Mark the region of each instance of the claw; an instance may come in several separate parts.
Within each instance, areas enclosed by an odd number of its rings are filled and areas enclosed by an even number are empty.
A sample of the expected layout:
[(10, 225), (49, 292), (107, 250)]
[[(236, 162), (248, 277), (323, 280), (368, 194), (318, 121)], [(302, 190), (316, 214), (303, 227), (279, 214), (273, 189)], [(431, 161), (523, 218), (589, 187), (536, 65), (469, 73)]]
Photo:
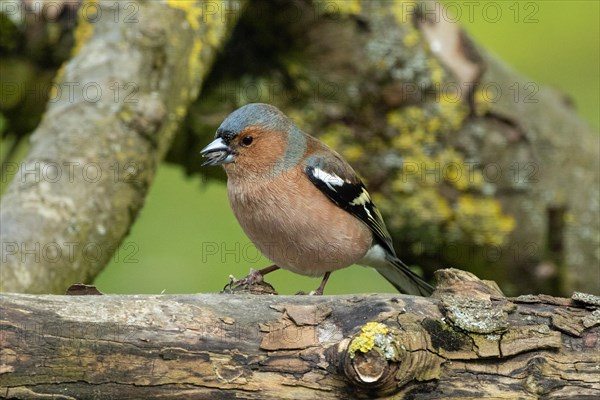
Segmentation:
[(313, 290), (307, 293), (303, 291), (300, 291), (295, 294), (297, 295), (303, 295), (314, 296), (318, 296), (323, 295), (323, 292), (318, 289), (314, 290)]
[(233, 275), (229, 275), (229, 282), (223, 287), (223, 292), (228, 292), (247, 291), (253, 293), (262, 293), (277, 294), (274, 288), (268, 283), (264, 281), (264, 274), (270, 272), (275, 269), (270, 267), (262, 270), (255, 270), (251, 268), (249, 274), (245, 277), (238, 280)]
[(324, 289), (325, 286), (328, 280), (331, 273), (332, 272), (326, 272), (318, 288), (308, 293), (301, 291), (297, 292), (296, 295), (301, 295), (318, 296), (323, 295)]

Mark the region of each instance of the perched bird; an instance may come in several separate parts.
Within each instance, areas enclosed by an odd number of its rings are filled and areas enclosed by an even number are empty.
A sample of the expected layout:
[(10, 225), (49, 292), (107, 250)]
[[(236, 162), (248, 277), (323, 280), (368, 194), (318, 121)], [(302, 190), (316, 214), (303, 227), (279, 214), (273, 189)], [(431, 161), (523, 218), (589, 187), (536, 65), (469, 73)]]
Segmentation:
[(372, 266), (402, 293), (429, 296), (434, 289), (414, 273), (397, 257), (389, 234), (381, 216), (365, 187), (353, 169), (340, 155), (320, 141), (302, 131), (286, 116), (274, 106), (256, 103), (243, 106), (229, 115), (217, 129), (215, 140), (202, 150), (201, 154), (208, 159), (203, 165), (222, 165), (227, 173), (228, 196), (231, 208), (245, 233), (263, 254), (275, 264), (247, 276), (242, 282), (262, 279), (263, 275), (280, 268), (310, 276), (324, 276), (321, 285), (314, 293), (320, 295), (331, 272), (355, 264)]

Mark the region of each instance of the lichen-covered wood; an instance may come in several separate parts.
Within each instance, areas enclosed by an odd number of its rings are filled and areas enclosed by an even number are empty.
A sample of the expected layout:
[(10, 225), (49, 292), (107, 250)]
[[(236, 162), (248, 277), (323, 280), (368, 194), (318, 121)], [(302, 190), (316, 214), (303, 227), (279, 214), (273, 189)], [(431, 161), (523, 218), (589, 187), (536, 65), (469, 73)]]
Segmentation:
[[(600, 397), (599, 343), (600, 331), (599, 297), (577, 293), (572, 299), (547, 296), (502, 297), (495, 289), (453, 269), (440, 274), (440, 289), (430, 298), (396, 295), (286, 296), (235, 294), (173, 295), (106, 295), (69, 296), (0, 294), (0, 396), (7, 398), (40, 398), (51, 395), (58, 399), (137, 399), (141, 398), (252, 399), (447, 398), (591, 399)], [(92, 289), (78, 288), (74, 293), (94, 293)]]
[(188, 105), (196, 96), (218, 49), (226, 39), (231, 25), (228, 18), (203, 14), (202, 2), (155, 1), (143, 2), (98, 1), (88, 6), (84, 4), (75, 36), (76, 40), (72, 57), (60, 70), (51, 89), (50, 100), (41, 122), (31, 137), (31, 147), (27, 157), (10, 171), (11, 182), (2, 197), (0, 239), (2, 250), (0, 273), (0, 291), (46, 293), (63, 293), (70, 282), (90, 280), (104, 267), (128, 232), (142, 206), (158, 165), (169, 147), (178, 123), (184, 116)]

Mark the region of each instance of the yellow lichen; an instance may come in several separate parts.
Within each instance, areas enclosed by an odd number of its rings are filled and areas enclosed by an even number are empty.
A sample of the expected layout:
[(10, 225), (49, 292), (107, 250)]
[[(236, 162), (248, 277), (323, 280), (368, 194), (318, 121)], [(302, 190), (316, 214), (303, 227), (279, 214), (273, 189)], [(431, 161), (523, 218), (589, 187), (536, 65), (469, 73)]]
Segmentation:
[(374, 345), (374, 339), (372, 335), (361, 335), (355, 338), (354, 338), (349, 348), (351, 354), (351, 358), (358, 351), (364, 353), (366, 353), (372, 349)]
[(514, 229), (515, 221), (511, 216), (504, 215), (498, 201), (492, 198), (479, 198), (469, 195), (461, 195), (456, 204), (456, 210), (450, 228), (460, 232), (460, 239), (465, 239), (464, 236), (468, 236), (468, 239), (479, 245), (487, 244), (496, 245), (502, 245), (508, 234)]
[(439, 100), (437, 103), (439, 110), (440, 117), (447, 125), (450, 130), (458, 130), (468, 115), (469, 111), (468, 107), (457, 97), (453, 96), (443, 90), (439, 96)]
[(341, 146), (342, 142), (339, 132), (338, 133), (335, 129), (329, 128), (324, 134), (320, 136), (321, 141), (322, 141), (326, 144), (333, 149), (336, 149), (338, 152)]
[(430, 71), (430, 76), (432, 84), (438, 87), (442, 84), (445, 73), (443, 68), (437, 59), (438, 58), (431, 57), (427, 59), (427, 63)]
[(351, 343), (348, 349), (351, 358), (353, 358), (355, 353), (358, 352), (366, 353), (372, 349), (375, 345), (376, 340), (378, 335), (384, 336), (388, 334), (389, 330), (387, 326), (384, 324), (376, 322), (367, 322), (361, 329), (361, 334), (354, 338)]
[(481, 171), (475, 168), (475, 166), (466, 162), (458, 152), (451, 148), (446, 148), (439, 153), (435, 158), (437, 163), (441, 166), (441, 179), (463, 192), (469, 189), (482, 189), (484, 183), (484, 179)]
[[(509, 216), (503, 214), (501, 205), (497, 200), (482, 193), (485, 183), (481, 169), (465, 160), (464, 156), (451, 147), (440, 147), (438, 143), (444, 143), (444, 138), (461, 128), (469, 114), (469, 108), (453, 93), (438, 92), (433, 94), (435, 101), (425, 102), (423, 106), (407, 106), (389, 112), (386, 116), (388, 126), (395, 130), (396, 134), (389, 140), (388, 145), (402, 155), (403, 165), (391, 182), (391, 198), (397, 199), (399, 195), (401, 200), (378, 199), (380, 208), (386, 213), (391, 226), (410, 228), (416, 226), (427, 226), (427, 230), (422, 233), (429, 241), (427, 245), (434, 249), (435, 243), (464, 239), (483, 245), (497, 245), (504, 242), (514, 227), (514, 220)], [(457, 200), (452, 200), (439, 190), (443, 184), (449, 185), (464, 195), (459, 196)], [(465, 193), (472, 193), (467, 198)], [(413, 240), (418, 239), (418, 232)], [(441, 77), (433, 77), (434, 81)]]
[(95, 18), (92, 14), (100, 9), (97, 4), (97, 0), (84, 0), (84, 1), (78, 11), (78, 22), (74, 34), (74, 44), (71, 50), (71, 55), (76, 55), (93, 34), (94, 30), (94, 26), (92, 22)]
[(181, 119), (186, 115), (187, 111), (187, 105), (185, 104), (181, 104), (177, 106), (175, 110), (175, 113), (178, 119)]
[(425, 128), (428, 133), (433, 133), (438, 132), (441, 126), (441, 121), (439, 117), (435, 116), (434, 116), (427, 120), (425, 124)]
[[(203, 37), (207, 42), (218, 42), (218, 37), (216, 37), (212, 28), (214, 24), (223, 24), (221, 21), (215, 22), (213, 13), (208, 12), (204, 13), (203, 9), (199, 3), (194, 1), (172, 0), (167, 0), (167, 4), (171, 7), (180, 10), (184, 12), (186, 21), (192, 30), (197, 31), (203, 27), (205, 30)], [(202, 74), (201, 54), (204, 44), (197, 33), (194, 37), (191, 50), (188, 56), (188, 69), (191, 82), (195, 81), (197, 76)], [(189, 98), (195, 98), (197, 89), (193, 89), (193, 93), (181, 93)], [(174, 41), (180, 40), (176, 35), (170, 39)], [(205, 23), (202, 26), (201, 21)]]
[(54, 79), (49, 91), (48, 96), (49, 99), (57, 99), (60, 95), (58, 91), (59, 86), (60, 82), (62, 82), (66, 68), (67, 63), (65, 61), (60, 67), (55, 75)]
[(442, 223), (448, 220), (452, 214), (452, 211), (446, 199), (438, 194), (434, 188), (424, 188), (415, 196), (411, 196), (405, 200), (405, 204), (404, 205), (409, 215), (413, 214), (421, 223), (432, 224)]
[[(188, 59), (188, 68), (190, 79), (193, 82), (197, 76), (201, 75), (203, 71), (202, 72), (201, 54), (203, 45), (201, 40), (195, 37)], [(198, 93), (191, 93), (191, 98), (195, 98)], [(198, 92), (195, 89), (194, 92)]]
[[(311, 108), (291, 108), (289, 109), (282, 110), (296, 125), (302, 129), (306, 129), (304, 128), (315, 124), (319, 114), (315, 110)], [(333, 128), (333, 132), (328, 129), (325, 132), (330, 135), (330, 139), (333, 139), (337, 134)], [(339, 149), (335, 146), (331, 146), (336, 150)], [(265, 85), (269, 85), (269, 83), (265, 81)]]
[(324, 3), (324, 12), (330, 12), (333, 10), (336, 14), (345, 15), (358, 15), (361, 11), (361, 5), (360, 0), (331, 0)]
[(357, 161), (363, 156), (364, 152), (362, 146), (356, 144), (354, 145), (349, 145), (345, 147), (342, 151), (342, 155), (350, 162), (354, 162)]
[(345, 158), (352, 163), (358, 161), (364, 155), (365, 151), (364, 147), (353, 140), (353, 133), (351, 129), (345, 125), (340, 123), (337, 123), (330, 126), (324, 134), (320, 136), (320, 139), (330, 147), (334, 149), (338, 152)]
[(393, 139), (393, 147), (394, 147), (402, 151), (403, 150), (407, 150), (411, 148), (415, 145), (413, 135), (406, 133), (408, 134), (404, 134), (400, 135)]
[(167, 0), (166, 3), (173, 8), (179, 9), (184, 11), (187, 22), (192, 29), (197, 30), (200, 28), (200, 22), (203, 15), (202, 8), (200, 5), (200, 2), (185, 0)]
[[(381, 154), (381, 166), (390, 177), (390, 184), (381, 186), (382, 193), (372, 192), (373, 200), (386, 215), (386, 221), (392, 230), (405, 230), (405, 240), (413, 245), (413, 253), (433, 252), (445, 244), (459, 239), (482, 245), (497, 245), (503, 243), (514, 228), (514, 219), (503, 212), (500, 202), (493, 197), (496, 185), (485, 181), (481, 167), (473, 163), (453, 145), (456, 132), (462, 129), (472, 111), (463, 96), (465, 89), (453, 82), (440, 60), (434, 57), (425, 46), (420, 46), (421, 32), (410, 23), (418, 6), (417, 2), (397, 0), (390, 9), (402, 30), (403, 50), (408, 49), (409, 56), (421, 56), (422, 63), (398, 67), (403, 73), (399, 79), (419, 83), (421, 97), (418, 102), (406, 102), (400, 107), (389, 111), (385, 116), (387, 125), (381, 134), (373, 135), (367, 143), (357, 143), (355, 132), (343, 124), (330, 126), (321, 138), (346, 158), (355, 163), (370, 162), (371, 154)], [(475, 113), (480, 115), (486, 111), (490, 101), (486, 93), (478, 88), (475, 93)], [(374, 345), (368, 335), (361, 335), (352, 343), (356, 349), (367, 349)], [(376, 57), (376, 65), (389, 71), (390, 65)], [(399, 157), (387, 156), (395, 152)]]
[(574, 213), (568, 212), (564, 214), (564, 222), (569, 225), (569, 224), (573, 224), (576, 221)]
[(474, 108), (476, 116), (482, 116), (490, 109), (490, 105), (489, 98), (485, 92), (479, 86), (474, 93)]
[(412, 29), (404, 35), (403, 40), (403, 44), (407, 47), (411, 47), (419, 43), (421, 37), (418, 30), (414, 29)]
[[(194, 31), (193, 38), (193, 42), (189, 52), (187, 65), (190, 81), (197, 81), (197, 77), (205, 74), (206, 65), (202, 61), (202, 53), (206, 46), (214, 48), (218, 47), (226, 33), (227, 29), (227, 22), (222, 20), (222, 13), (210, 7), (220, 7), (217, 3), (212, 5), (194, 1), (180, 0), (167, 0), (166, 3), (171, 7), (183, 11), (185, 15), (185, 19), (189, 26)], [(189, 91), (180, 93), (185, 100), (190, 100), (196, 97), (199, 87), (194, 85)], [(177, 36), (173, 36), (170, 40), (174, 42), (180, 40)]]

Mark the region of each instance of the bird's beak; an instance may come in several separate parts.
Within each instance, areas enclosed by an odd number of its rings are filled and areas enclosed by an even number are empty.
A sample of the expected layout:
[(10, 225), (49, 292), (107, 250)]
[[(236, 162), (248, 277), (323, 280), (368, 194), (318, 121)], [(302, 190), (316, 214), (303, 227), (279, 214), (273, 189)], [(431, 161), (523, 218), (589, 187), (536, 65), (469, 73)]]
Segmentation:
[(218, 165), (225, 164), (233, 162), (234, 154), (228, 145), (224, 142), (222, 138), (217, 138), (203, 149), (199, 152), (202, 156), (207, 158), (208, 160), (203, 163), (202, 166), (211, 165)]

